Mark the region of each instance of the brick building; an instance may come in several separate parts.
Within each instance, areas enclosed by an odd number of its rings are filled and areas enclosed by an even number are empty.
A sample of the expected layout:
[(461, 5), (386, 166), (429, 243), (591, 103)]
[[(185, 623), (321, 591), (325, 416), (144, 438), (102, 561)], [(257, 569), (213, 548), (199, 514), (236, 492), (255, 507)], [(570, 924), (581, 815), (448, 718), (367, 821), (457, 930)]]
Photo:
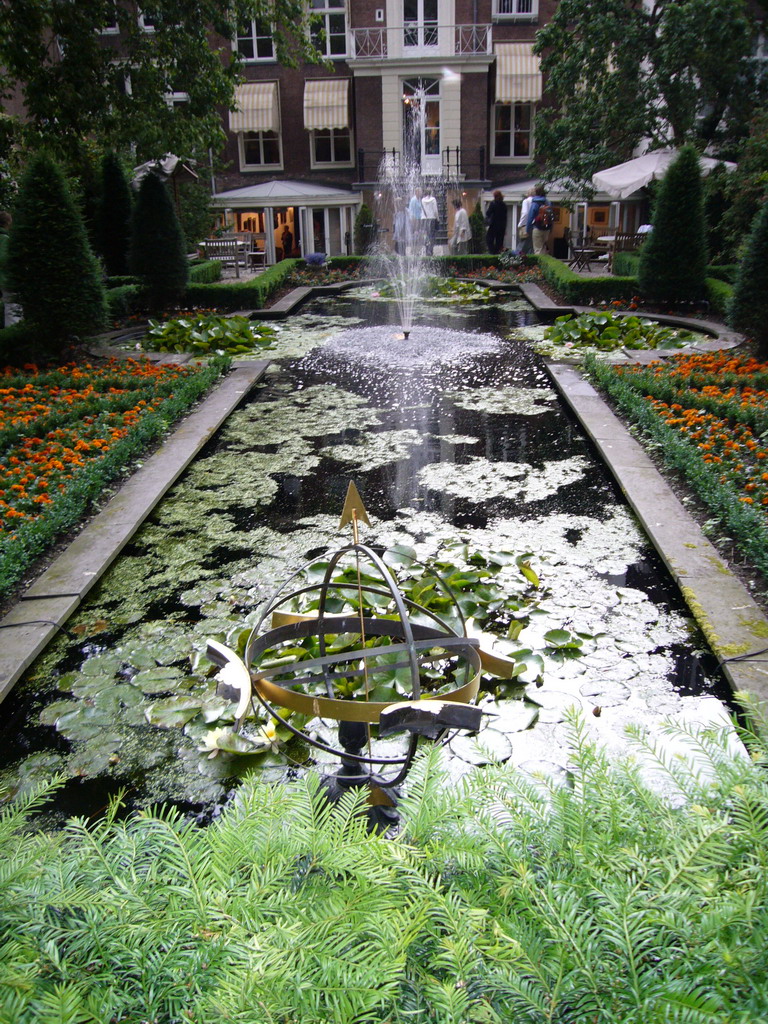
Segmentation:
[(282, 257), (288, 246), (303, 254), (318, 250), (333, 255), (349, 251), (355, 214), (363, 200), (375, 209), (378, 167), (385, 153), (397, 161), (408, 148), (428, 181), (450, 181), (450, 194), (440, 194), (443, 238), (451, 228), (448, 198), (459, 194), (469, 210), (484, 191), (526, 179), (526, 167), (535, 153), (534, 114), (542, 99), (542, 77), (532, 48), (536, 30), (552, 16), (558, 0), (345, 0), (310, 0), (324, 27), (316, 44), (331, 66), (304, 65), (292, 70), (276, 63), (270, 25), (256, 22), (241, 27), (236, 44), (244, 63), (244, 83), (237, 89), (237, 112), (222, 112), (229, 135), (223, 156), (226, 170), (217, 177), (214, 202), (227, 223), (260, 236), (269, 263)]

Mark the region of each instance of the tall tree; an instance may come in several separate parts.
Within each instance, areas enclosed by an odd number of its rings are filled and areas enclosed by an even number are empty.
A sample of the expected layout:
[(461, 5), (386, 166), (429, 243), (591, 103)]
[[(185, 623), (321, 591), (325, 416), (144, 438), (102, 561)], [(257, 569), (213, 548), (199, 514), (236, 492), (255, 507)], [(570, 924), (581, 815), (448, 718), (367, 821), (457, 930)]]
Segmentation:
[(542, 108), (536, 122), (537, 151), (552, 177), (561, 175), (576, 181), (588, 181), (597, 169), (627, 158), (643, 138), (655, 145), (681, 146), (687, 141), (719, 147), (727, 154), (728, 145), (745, 134), (750, 112), (761, 87), (759, 63), (752, 58), (756, 30), (745, 0), (561, 0), (551, 21), (537, 33), (536, 51), (542, 55), (542, 68), (547, 76), (548, 88), (558, 102), (558, 109)]
[(102, 166), (100, 201), (98, 207), (96, 236), (98, 243), (98, 250), (103, 258), (107, 274), (111, 276), (127, 275), (128, 271), (128, 254), (130, 243), (132, 199), (128, 182), (119, 158), (113, 153), (108, 153), (104, 158)]
[(185, 255), (183, 234), (172, 202), (165, 185), (156, 174), (151, 172), (146, 174), (141, 183), (137, 200), (133, 208), (130, 259), (131, 272), (140, 278), (146, 291), (149, 303), (153, 309), (161, 309), (178, 301), (182, 298), (188, 279), (188, 262)]
[(52, 344), (59, 344), (91, 334), (103, 327), (106, 317), (106, 302), (98, 263), (90, 248), (82, 219), (59, 166), (46, 155), (41, 154), (32, 159), (21, 183), (9, 244), (9, 260), (12, 290), (23, 309), (25, 319), (34, 324), (41, 339)]
[[(41, 142), (71, 164), (76, 163), (84, 139), (96, 136), (105, 147), (119, 151), (134, 145), (138, 163), (171, 151), (186, 157), (220, 145), (223, 136), (218, 106), (230, 107), (242, 62), (232, 44), (239, 27), (255, 19), (273, 24), (277, 58), (284, 63), (316, 57), (307, 28), (307, 8), (302, 0), (153, 0), (119, 3), (109, 0), (0, 0), (0, 88), (6, 95), (14, 82), (20, 83), (28, 117), (23, 126), (26, 144), (36, 150)], [(169, 98), (173, 95), (186, 98), (175, 106)]]
[(706, 237), (702, 180), (697, 152), (689, 143), (682, 148), (678, 157), (669, 167), (660, 184), (653, 214), (653, 231), (641, 251), (638, 282), (641, 294), (656, 302), (673, 304), (699, 300), (703, 297), (707, 260)]
[(756, 342), (763, 357), (768, 356), (768, 202), (759, 209), (753, 221), (743, 256), (741, 260), (730, 306), (728, 320), (730, 325), (748, 334)]

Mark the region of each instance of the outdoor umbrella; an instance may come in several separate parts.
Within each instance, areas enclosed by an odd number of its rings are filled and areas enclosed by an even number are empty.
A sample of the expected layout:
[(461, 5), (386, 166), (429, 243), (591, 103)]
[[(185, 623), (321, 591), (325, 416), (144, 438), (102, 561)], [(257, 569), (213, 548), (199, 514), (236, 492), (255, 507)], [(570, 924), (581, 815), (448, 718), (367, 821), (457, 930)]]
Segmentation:
[[(659, 149), (633, 159), (597, 172), (592, 176), (592, 182), (597, 190), (606, 193), (614, 199), (625, 199), (652, 181), (663, 178), (669, 166), (678, 155), (678, 151), (673, 149)], [(709, 174), (720, 162), (730, 171), (737, 165), (707, 157), (700, 157), (699, 162), (703, 176)]]

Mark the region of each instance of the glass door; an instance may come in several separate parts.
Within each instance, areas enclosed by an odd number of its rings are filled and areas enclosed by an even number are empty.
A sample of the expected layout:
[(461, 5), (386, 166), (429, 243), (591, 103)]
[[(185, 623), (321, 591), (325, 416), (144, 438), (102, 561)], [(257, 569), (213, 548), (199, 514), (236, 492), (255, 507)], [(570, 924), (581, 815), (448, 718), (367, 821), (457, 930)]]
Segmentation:
[(420, 167), (421, 173), (427, 175), (441, 174), (442, 164), (440, 145), (440, 79), (419, 78), (408, 80), (403, 83), (403, 113), (404, 151), (410, 161)]
[(438, 43), (438, 0), (403, 0), (403, 17), (404, 35), (403, 44), (405, 52), (436, 50)]

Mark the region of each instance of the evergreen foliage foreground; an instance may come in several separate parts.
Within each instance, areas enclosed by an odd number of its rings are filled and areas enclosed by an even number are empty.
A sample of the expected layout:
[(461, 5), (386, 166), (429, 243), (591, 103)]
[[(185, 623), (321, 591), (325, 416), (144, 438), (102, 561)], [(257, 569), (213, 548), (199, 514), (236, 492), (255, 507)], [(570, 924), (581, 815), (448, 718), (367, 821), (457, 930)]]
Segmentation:
[[(248, 784), (216, 823), (204, 829), (167, 810), (119, 821), (116, 808), (99, 824), (73, 820), (62, 834), (34, 834), (25, 825), (42, 794), (10, 807), (0, 819), (0, 1018), (13, 1022), (211, 1021), (276, 1024), (400, 1024), (407, 1021), (464, 1022), (641, 1022), (750, 1022), (767, 1019), (768, 788), (765, 745), (748, 757), (731, 755), (725, 735), (679, 732), (702, 771), (635, 736), (642, 757), (614, 766), (587, 742), (584, 721), (572, 720), (573, 782), (571, 789), (500, 766), (475, 774), (457, 787), (446, 784), (435, 749), (418, 761), (410, 777), (401, 836), (391, 840), (368, 834), (351, 798), (332, 812), (317, 799), (315, 778), (289, 785)], [(649, 764), (665, 779), (665, 798), (642, 781)]]

